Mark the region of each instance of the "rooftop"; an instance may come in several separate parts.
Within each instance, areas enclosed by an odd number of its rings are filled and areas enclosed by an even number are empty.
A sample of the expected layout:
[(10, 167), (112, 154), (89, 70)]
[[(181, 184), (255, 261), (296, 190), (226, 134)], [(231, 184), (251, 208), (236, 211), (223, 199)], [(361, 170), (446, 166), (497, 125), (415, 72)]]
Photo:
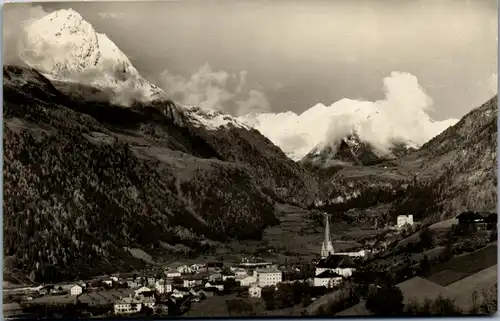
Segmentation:
[(334, 272), (330, 270), (327, 270), (315, 276), (315, 278), (330, 278), (343, 277), (337, 273)]
[(136, 296), (127, 296), (129, 297), (124, 297), (116, 301), (115, 304), (130, 304), (137, 303), (135, 304), (146, 303), (154, 303), (155, 301), (156, 300), (152, 297)]
[(265, 269), (256, 269), (257, 273), (282, 273), (281, 271), (277, 269), (267, 268)]
[(347, 255), (339, 255), (333, 254), (331, 255), (318, 261), (316, 267), (321, 268), (353, 268), (357, 267), (356, 263), (352, 260), (352, 258)]

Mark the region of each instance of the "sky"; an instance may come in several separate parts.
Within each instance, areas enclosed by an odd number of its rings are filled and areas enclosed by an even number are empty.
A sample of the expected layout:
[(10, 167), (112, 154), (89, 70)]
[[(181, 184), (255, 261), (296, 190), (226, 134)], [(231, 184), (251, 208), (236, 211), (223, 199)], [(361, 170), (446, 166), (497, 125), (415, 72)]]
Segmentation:
[[(304, 1), (262, 0), (214, 1), (180, 0), (182, 1), (82, 2), (39, 3), (45, 11), (66, 8), (74, 8), (101, 33), (106, 33), (130, 59), (143, 76), (157, 83), (176, 99), (210, 105), (221, 103), (226, 105), (220, 109), (237, 116), (249, 112), (282, 112), (291, 111), (299, 114), (320, 103), (328, 106), (344, 98), (373, 101), (385, 98), (383, 79), (395, 72), (409, 73), (418, 79), (418, 83), (433, 102), (427, 113), (435, 120), (461, 117), (490, 98), (496, 91), (497, 55), (497, 2), (493, 0), (367, 0)], [(245, 103), (234, 102), (244, 93)]]

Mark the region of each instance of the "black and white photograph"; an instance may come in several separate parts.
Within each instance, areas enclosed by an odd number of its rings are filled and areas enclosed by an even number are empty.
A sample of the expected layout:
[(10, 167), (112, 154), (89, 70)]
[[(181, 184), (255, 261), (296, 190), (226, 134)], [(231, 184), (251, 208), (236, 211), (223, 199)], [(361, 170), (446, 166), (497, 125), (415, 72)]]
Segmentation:
[(134, 1), (84, 1), (5, 3), (3, 8), (3, 318), (12, 320), (45, 319), (143, 319), (246, 317), (314, 318), (379, 317), (484, 316), (497, 314), (497, 155), (498, 1), (492, 0), (143, 0)]

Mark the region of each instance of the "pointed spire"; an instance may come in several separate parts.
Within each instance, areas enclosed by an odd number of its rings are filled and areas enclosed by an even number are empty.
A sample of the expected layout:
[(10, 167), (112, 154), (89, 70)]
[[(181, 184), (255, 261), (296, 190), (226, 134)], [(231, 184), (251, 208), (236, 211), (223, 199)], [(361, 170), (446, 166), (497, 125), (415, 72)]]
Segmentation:
[(329, 256), (329, 255), (334, 253), (334, 251), (332, 243), (330, 239), (329, 217), (327, 213), (325, 213), (326, 218), (325, 227), (325, 234), (324, 239), (321, 250), (321, 257), (324, 258)]
[(326, 214), (325, 232), (324, 241), (325, 246), (327, 246), (330, 242), (330, 237), (329, 220), (329, 216)]

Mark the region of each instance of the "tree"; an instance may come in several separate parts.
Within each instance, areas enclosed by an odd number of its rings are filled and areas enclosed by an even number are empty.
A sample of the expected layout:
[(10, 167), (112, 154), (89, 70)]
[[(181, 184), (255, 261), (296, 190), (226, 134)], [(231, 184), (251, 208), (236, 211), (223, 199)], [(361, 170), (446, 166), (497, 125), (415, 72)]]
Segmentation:
[(265, 304), (266, 310), (274, 310), (276, 307), (276, 302), (274, 294), (275, 294), (275, 290), (274, 287), (265, 287), (263, 288), (262, 289), (262, 294), (261, 292), (262, 300), (263, 298)]
[(431, 249), (434, 243), (434, 234), (432, 230), (427, 227), (426, 227), (420, 232), (419, 237), (419, 246), (421, 250)]
[(422, 275), (425, 276), (429, 274), (430, 273), (431, 265), (427, 256), (428, 255), (424, 255), (421, 261), (420, 262), (420, 270)]
[(390, 316), (399, 315), (402, 313), (404, 305), (403, 302), (403, 295), (401, 291), (398, 287), (394, 286), (384, 286), (379, 288), (369, 295), (365, 303), (366, 308), (370, 311), (376, 316)]

